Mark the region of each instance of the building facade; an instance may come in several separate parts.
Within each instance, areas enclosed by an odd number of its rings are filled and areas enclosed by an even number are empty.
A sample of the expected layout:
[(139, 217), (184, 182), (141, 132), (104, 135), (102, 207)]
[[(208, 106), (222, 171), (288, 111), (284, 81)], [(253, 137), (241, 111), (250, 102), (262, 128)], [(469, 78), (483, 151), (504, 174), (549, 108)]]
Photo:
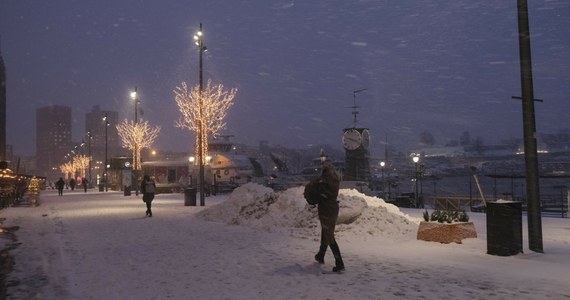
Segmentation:
[(7, 83), (5, 65), (3, 59), (0, 48), (0, 162), (7, 161), (6, 150), (6, 103), (7, 99), (6, 92), (6, 81)]
[(56, 180), (61, 174), (59, 166), (66, 161), (65, 157), (72, 145), (72, 118), (71, 107), (59, 105), (50, 105), (52, 106), (41, 107), (36, 110), (36, 157), (37, 161), (36, 166), (37, 167), (36, 174), (45, 177), (49, 180)]
[[(105, 152), (107, 152), (107, 160), (113, 157), (126, 154), (125, 152), (121, 147), (120, 140), (116, 126), (119, 122), (119, 116), (117, 111), (102, 110), (99, 105), (94, 105), (91, 111), (85, 114), (85, 122), (86, 138), (89, 131), (91, 134), (91, 139), (90, 141), (86, 139), (87, 147), (90, 147), (92, 159), (92, 183), (95, 183), (94, 179), (103, 177), (104, 170)], [(103, 119), (107, 116), (107, 122)]]

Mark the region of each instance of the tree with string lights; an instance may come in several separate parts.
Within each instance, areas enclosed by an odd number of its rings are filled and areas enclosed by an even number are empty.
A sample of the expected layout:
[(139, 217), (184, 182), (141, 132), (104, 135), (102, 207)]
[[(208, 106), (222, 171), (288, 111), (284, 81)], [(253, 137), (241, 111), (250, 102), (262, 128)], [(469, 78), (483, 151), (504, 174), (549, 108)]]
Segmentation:
[[(233, 104), (234, 98), (237, 92), (236, 88), (229, 90), (224, 90), (223, 84), (213, 85), (209, 79), (206, 86), (200, 93), (200, 87), (196, 86), (190, 89), (185, 82), (174, 90), (175, 95), (175, 99), (178, 105), (181, 116), (175, 125), (180, 128), (185, 128), (191, 131), (195, 134), (195, 149), (196, 157), (200, 157), (199, 152), (200, 147), (202, 147), (202, 164), (206, 163), (205, 159), (208, 151), (208, 136), (215, 137), (226, 127), (225, 118), (229, 109)], [(199, 129), (202, 123), (202, 130)], [(194, 160), (198, 164), (201, 162)], [(200, 132), (202, 133), (201, 139)]]
[(116, 127), (122, 143), (122, 147), (132, 151), (134, 157), (138, 158), (133, 163), (133, 170), (137, 171), (141, 169), (141, 164), (140, 153), (141, 149), (151, 147), (160, 132), (160, 126), (152, 127), (149, 125), (148, 121), (140, 122), (129, 121), (126, 119), (121, 123), (117, 124)]
[(77, 155), (79, 156), (74, 157), (72, 163), (75, 169), (80, 171), (80, 175), (83, 179), (85, 176), (87, 168), (88, 170), (89, 165), (90, 157), (85, 155)]
[(61, 172), (63, 173), (65, 178), (67, 179), (70, 178), (70, 173), (72, 178), (74, 173), (76, 169), (72, 161), (59, 165), (61, 166), (59, 166)]

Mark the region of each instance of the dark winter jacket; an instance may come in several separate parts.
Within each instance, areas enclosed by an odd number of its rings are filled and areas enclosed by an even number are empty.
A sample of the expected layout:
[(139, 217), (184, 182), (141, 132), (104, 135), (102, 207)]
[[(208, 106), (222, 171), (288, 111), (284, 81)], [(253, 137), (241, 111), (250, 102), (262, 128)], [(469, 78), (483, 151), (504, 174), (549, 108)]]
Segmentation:
[(154, 198), (155, 193), (147, 191), (146, 187), (147, 183), (148, 183), (154, 186), (155, 191), (156, 189), (156, 185), (154, 181), (152, 180), (147, 176), (145, 176), (141, 183), (141, 187), (140, 188), (141, 192), (143, 195), (143, 201), (148, 202), (153, 200)]
[(329, 163), (324, 163), (323, 170), (320, 179), (320, 183), (319, 188), (321, 196), (321, 200), (318, 205), (318, 215), (322, 230), (321, 245), (331, 245), (334, 241), (334, 233), (339, 211), (339, 206), (337, 200), (340, 184), (340, 179), (333, 166)]
[(55, 183), (55, 187), (56, 186), (58, 190), (63, 190), (65, 186), (65, 181), (61, 178)]

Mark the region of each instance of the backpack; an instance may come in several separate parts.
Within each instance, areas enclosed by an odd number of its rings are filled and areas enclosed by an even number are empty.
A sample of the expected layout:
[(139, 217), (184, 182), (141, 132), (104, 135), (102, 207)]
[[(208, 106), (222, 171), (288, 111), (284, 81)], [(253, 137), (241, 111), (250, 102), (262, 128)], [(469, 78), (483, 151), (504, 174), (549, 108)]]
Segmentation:
[(146, 181), (145, 186), (145, 193), (150, 193), (154, 194), (156, 189), (155, 186), (154, 182), (150, 180), (151, 181)]
[(318, 179), (314, 180), (311, 180), (305, 187), (303, 195), (309, 205), (317, 205), (321, 201), (322, 197), (319, 186), (320, 186), (320, 183)]

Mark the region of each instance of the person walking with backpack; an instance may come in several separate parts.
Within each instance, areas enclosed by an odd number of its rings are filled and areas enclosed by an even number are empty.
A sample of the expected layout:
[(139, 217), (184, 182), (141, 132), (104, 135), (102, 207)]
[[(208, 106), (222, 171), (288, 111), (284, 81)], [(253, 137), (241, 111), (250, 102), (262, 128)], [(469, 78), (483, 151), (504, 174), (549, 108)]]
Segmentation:
[(319, 252), (315, 255), (315, 259), (319, 264), (324, 264), (324, 258), (327, 248), (330, 247), (335, 259), (335, 267), (331, 270), (334, 272), (340, 272), (345, 269), (339, 247), (334, 237), (336, 223), (339, 212), (339, 205), (337, 199), (340, 186), (340, 179), (333, 165), (328, 162), (323, 162), (321, 176), (319, 182), (318, 188), (320, 192), (320, 200), (318, 204), (318, 215), (321, 227), (321, 239)]
[(148, 217), (152, 217), (152, 214), (151, 205), (154, 198), (156, 189), (156, 185), (154, 181), (148, 176), (150, 175), (144, 175), (143, 179), (141, 183), (141, 187), (140, 189), (143, 195), (142, 199), (146, 204), (147, 209), (146, 214)]

